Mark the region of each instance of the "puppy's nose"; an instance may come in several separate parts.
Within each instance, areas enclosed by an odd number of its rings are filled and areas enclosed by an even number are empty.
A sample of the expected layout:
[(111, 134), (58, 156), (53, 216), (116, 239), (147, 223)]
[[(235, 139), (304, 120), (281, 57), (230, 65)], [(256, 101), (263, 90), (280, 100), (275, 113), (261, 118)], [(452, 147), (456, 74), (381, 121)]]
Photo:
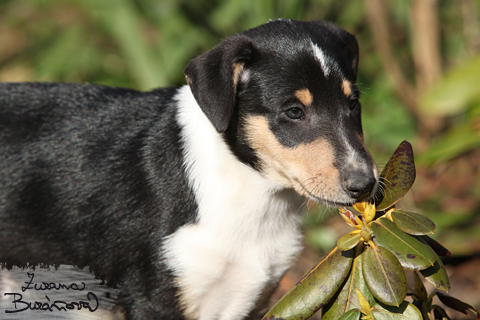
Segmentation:
[(353, 198), (357, 200), (362, 200), (368, 197), (371, 193), (373, 189), (376, 184), (376, 180), (372, 172), (369, 174), (363, 171), (354, 171), (348, 173), (344, 178), (344, 185), (346, 190), (350, 195)]

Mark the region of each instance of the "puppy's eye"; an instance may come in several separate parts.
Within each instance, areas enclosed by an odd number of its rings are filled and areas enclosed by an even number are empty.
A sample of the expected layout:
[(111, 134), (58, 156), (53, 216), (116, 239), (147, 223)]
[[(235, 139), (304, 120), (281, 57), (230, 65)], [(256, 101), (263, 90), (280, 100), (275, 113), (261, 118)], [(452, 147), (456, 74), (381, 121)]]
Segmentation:
[(289, 109), (284, 113), (291, 119), (300, 119), (304, 117), (304, 113), (303, 110), (297, 107), (294, 107)]
[(358, 99), (352, 99), (354, 100), (350, 100), (350, 104), (349, 106), (350, 110), (352, 110), (357, 107), (359, 103)]

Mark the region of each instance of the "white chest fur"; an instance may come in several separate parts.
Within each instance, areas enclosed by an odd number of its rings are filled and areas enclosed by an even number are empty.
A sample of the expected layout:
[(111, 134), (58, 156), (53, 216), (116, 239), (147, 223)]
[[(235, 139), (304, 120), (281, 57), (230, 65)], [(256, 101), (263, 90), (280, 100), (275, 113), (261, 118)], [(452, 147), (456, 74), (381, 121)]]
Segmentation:
[(188, 86), (181, 88), (177, 98), (180, 107), (177, 121), (182, 127), (182, 137), (185, 144), (185, 163), (190, 183), (194, 191), (199, 210), (196, 223), (184, 226), (168, 238), (163, 248), (169, 266), (177, 277), (182, 300), (185, 304), (188, 317), (195, 319), (243, 319), (254, 307), (256, 301), (268, 283), (276, 282), (291, 264), (300, 247), (299, 213), (302, 200), (291, 190), (282, 190), (279, 186), (263, 177), (256, 171), (238, 161), (196, 103)]

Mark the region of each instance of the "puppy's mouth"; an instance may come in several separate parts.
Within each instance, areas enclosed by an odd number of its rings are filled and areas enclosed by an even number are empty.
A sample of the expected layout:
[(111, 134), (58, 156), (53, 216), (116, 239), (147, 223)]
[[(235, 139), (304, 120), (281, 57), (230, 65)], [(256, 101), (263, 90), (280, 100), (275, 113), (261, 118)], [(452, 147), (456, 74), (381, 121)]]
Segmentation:
[[(320, 190), (324, 191), (325, 195), (320, 195), (313, 192), (302, 183), (299, 180), (295, 179), (294, 189), (300, 194), (317, 203), (323, 204), (329, 207), (340, 207), (351, 206), (360, 201), (370, 201), (375, 198), (378, 191), (378, 180), (374, 187), (368, 195), (359, 199), (356, 199), (349, 196), (340, 188), (342, 187), (337, 187), (337, 190), (332, 190), (331, 188)], [(336, 196), (329, 196), (333, 194)]]
[(332, 207), (336, 208), (339, 207), (346, 207), (351, 206), (356, 203), (354, 202), (356, 201), (347, 201), (349, 202), (339, 201), (329, 200), (315, 196), (316, 195), (309, 194), (308, 197), (311, 200), (317, 203), (325, 205), (328, 207)]
[[(298, 193), (317, 203), (323, 204), (329, 207), (333, 207), (352, 206), (356, 202), (355, 199), (334, 199), (334, 197), (329, 198), (329, 193), (334, 193), (330, 189), (325, 191), (330, 191), (323, 196), (316, 194), (313, 192), (297, 179), (295, 179), (294, 188)], [(335, 192), (336, 193), (344, 193), (340, 190)], [(346, 197), (348, 196), (344, 195)]]

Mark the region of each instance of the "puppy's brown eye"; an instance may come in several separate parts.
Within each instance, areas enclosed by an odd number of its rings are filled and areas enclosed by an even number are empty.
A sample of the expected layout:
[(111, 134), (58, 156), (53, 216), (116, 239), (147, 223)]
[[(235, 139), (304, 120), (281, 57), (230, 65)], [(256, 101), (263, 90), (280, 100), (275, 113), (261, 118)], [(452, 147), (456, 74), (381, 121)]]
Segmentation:
[(294, 107), (289, 109), (284, 113), (290, 118), (293, 119), (300, 119), (304, 117), (304, 113), (301, 108)]
[(352, 99), (354, 100), (350, 100), (350, 104), (349, 106), (350, 110), (352, 110), (357, 107), (359, 103), (358, 99)]

